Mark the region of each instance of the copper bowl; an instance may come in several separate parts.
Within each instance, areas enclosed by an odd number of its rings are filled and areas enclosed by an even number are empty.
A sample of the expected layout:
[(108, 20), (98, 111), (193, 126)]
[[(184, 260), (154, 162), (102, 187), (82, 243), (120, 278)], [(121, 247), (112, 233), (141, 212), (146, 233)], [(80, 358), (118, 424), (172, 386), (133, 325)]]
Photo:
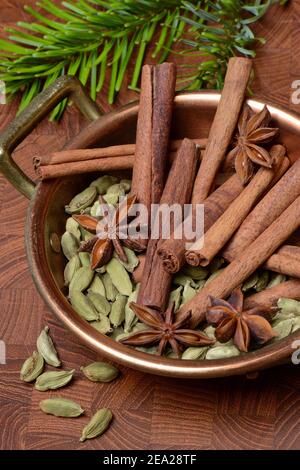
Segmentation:
[[(64, 230), (64, 205), (96, 176), (92, 174), (63, 178), (40, 183), (36, 187), (11, 160), (11, 152), (49, 111), (64, 97), (69, 96), (92, 122), (65, 147), (76, 148), (103, 146), (134, 142), (138, 107), (137, 103), (130, 104), (104, 116), (87, 97), (77, 80), (69, 77), (63, 77), (36, 98), (32, 103), (4, 132), (0, 138), (0, 166), (2, 171), (18, 190), (31, 199), (28, 211), (26, 227), (26, 251), (31, 272), (38, 290), (46, 303), (55, 314), (78, 338), (83, 343), (110, 359), (132, 368), (155, 374), (173, 377), (208, 378), (244, 374), (277, 365), (288, 361), (293, 351), (292, 346), (293, 341), (300, 340), (300, 330), (282, 340), (242, 356), (221, 360), (186, 361), (149, 355), (129, 348), (97, 332), (74, 311), (64, 295), (63, 276), (65, 260), (61, 252), (57, 252), (57, 243)], [(172, 137), (177, 139), (183, 137), (198, 138), (207, 137), (209, 128), (221, 94), (213, 92), (180, 93), (175, 99), (172, 133)], [(296, 159), (297, 141), (300, 136), (300, 120), (296, 115), (272, 105), (268, 105), (272, 115), (281, 130), (282, 139), (286, 144), (292, 159)], [(249, 104), (256, 110), (261, 110), (263, 103), (250, 99)]]

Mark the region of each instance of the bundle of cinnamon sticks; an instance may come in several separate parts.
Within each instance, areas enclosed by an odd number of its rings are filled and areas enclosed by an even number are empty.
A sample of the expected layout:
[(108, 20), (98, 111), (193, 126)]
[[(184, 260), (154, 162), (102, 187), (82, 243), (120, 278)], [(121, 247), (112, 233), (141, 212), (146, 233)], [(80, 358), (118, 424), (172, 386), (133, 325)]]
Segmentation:
[[(295, 288), (295, 297), (299, 297), (300, 259), (300, 248), (295, 244), (293, 236), (300, 224), (300, 159), (291, 165), (285, 146), (281, 143), (278, 129), (273, 127), (269, 111), (264, 108), (255, 113), (244, 101), (252, 68), (252, 60), (243, 58), (232, 58), (229, 62), (223, 91), (207, 138), (200, 135), (198, 139), (170, 140), (170, 135), (176, 78), (176, 70), (173, 64), (166, 63), (156, 66), (145, 65), (143, 69), (137, 126), (136, 143), (112, 147), (61, 151), (47, 156), (33, 158), (37, 175), (41, 180), (91, 171), (108, 171), (133, 168), (131, 193), (148, 209), (150, 221), (152, 204), (177, 204), (182, 208), (191, 202), (190, 222), (195, 223), (197, 205), (204, 204), (204, 233), (198, 239), (188, 240), (183, 236), (178, 238), (178, 233), (182, 233), (182, 225), (172, 220), (172, 232), (167, 240), (161, 234), (162, 222), (158, 221), (159, 236), (154, 239), (150, 234), (145, 243), (143, 270), (139, 272), (141, 283), (137, 302), (163, 312), (168, 302), (172, 277), (186, 263), (192, 266), (208, 266), (218, 255), (228, 263), (222, 273), (203, 288), (177, 312), (178, 319), (191, 311), (191, 326), (195, 328), (204, 320), (210, 296), (225, 299), (255, 271), (261, 267), (286, 275), (291, 278), (279, 287), (262, 292), (248, 299), (246, 303), (250, 307), (257, 302), (273, 304), (278, 297), (291, 297)], [(223, 170), (230, 164), (233, 172), (223, 181)]]

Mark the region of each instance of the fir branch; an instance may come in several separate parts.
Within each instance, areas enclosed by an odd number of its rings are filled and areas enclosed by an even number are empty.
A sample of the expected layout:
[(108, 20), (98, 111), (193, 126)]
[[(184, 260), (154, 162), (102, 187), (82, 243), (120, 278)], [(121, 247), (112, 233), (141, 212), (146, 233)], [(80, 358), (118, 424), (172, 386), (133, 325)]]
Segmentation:
[[(191, 89), (206, 87), (221, 88), (228, 60), (233, 54), (253, 56), (255, 44), (259, 38), (255, 38), (250, 26), (261, 18), (276, 0), (253, 0), (249, 1), (229, 0), (129, 0), (88, 0), (62, 1), (60, 5), (50, 0), (41, 0), (36, 4), (39, 10), (26, 5), (23, 9), (33, 17), (33, 22), (18, 22), (16, 27), (7, 29), (8, 40), (0, 39), (0, 54), (2, 58), (0, 66), (0, 79), (5, 80), (7, 93), (12, 97), (21, 90), (23, 94), (19, 111), (25, 108), (37, 93), (48, 86), (59, 76), (66, 73), (78, 76), (82, 83), (89, 86), (91, 96), (94, 100), (103, 87), (108, 69), (110, 69), (110, 80), (108, 90), (108, 102), (112, 103), (120, 90), (129, 64), (133, 57), (135, 64), (129, 88), (137, 90), (142, 66), (148, 46), (153, 42), (153, 36), (158, 37), (152, 56), (158, 63), (166, 60), (175, 43), (182, 40), (189, 49), (179, 54), (198, 53), (202, 61), (195, 72), (187, 79), (186, 88)], [(58, 119), (64, 111), (67, 99), (52, 112), (51, 119)]]

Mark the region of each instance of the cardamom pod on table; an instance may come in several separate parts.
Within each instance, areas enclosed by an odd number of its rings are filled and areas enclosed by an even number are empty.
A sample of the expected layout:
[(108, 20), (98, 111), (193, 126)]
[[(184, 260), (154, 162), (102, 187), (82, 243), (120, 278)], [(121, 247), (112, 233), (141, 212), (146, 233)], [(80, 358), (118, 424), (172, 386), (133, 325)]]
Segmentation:
[(26, 382), (31, 382), (37, 378), (42, 372), (44, 367), (44, 359), (42, 355), (38, 352), (34, 351), (31, 356), (27, 359), (25, 361), (22, 366), (20, 373), (20, 379)]
[(57, 352), (55, 348), (52, 340), (49, 334), (49, 328), (47, 325), (42, 331), (39, 336), (37, 340), (37, 348), (38, 352), (42, 355), (46, 363), (55, 367), (59, 367), (61, 365), (61, 361), (59, 360)]
[(40, 391), (54, 390), (62, 387), (68, 384), (72, 380), (75, 370), (75, 369), (68, 371), (49, 371), (45, 372), (38, 377), (35, 383), (35, 388)]
[(104, 408), (96, 412), (93, 416), (88, 424), (84, 427), (80, 441), (83, 442), (87, 439), (91, 439), (99, 436), (103, 434), (108, 428), (113, 417), (112, 412), (108, 409)]
[(80, 405), (73, 401), (69, 399), (57, 397), (58, 398), (51, 398), (43, 400), (39, 403), (40, 409), (45, 413), (53, 415), (59, 417), (63, 417), (70, 418), (77, 417), (83, 414), (84, 412)]
[(111, 364), (102, 362), (95, 362), (80, 368), (80, 369), (86, 377), (90, 380), (94, 382), (110, 382), (116, 378), (120, 374), (117, 368)]

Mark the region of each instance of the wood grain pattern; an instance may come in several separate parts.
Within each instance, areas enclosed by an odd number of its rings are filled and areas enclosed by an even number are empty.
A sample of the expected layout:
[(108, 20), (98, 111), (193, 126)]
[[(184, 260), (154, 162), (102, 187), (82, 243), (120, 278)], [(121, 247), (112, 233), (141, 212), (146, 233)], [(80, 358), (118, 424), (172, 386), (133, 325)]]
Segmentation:
[[(77, 372), (73, 385), (60, 391), (59, 395), (77, 400), (86, 410), (86, 415), (74, 420), (65, 420), (44, 415), (39, 411), (38, 402), (52, 393), (35, 391), (32, 385), (20, 383), (19, 370), (23, 361), (34, 349), (37, 336), (43, 324), (49, 324), (65, 368), (75, 368), (101, 358), (78, 343), (77, 339), (58, 322), (47, 309), (38, 295), (29, 273), (24, 250), (23, 231), (28, 202), (0, 176), (0, 339), (5, 341), (7, 349), (7, 364), (0, 366), (0, 449), (222, 449), (300, 449), (300, 384), (299, 367), (291, 365), (264, 372), (256, 380), (250, 381), (243, 377), (205, 381), (179, 381), (147, 375), (121, 367), (121, 377), (111, 384), (95, 384), (87, 381)], [(300, 78), (300, 52), (295, 46), (300, 40), (300, 2), (291, 0), (285, 9), (276, 6), (256, 28), (257, 34), (267, 37), (267, 45), (259, 48), (255, 66), (256, 77), (252, 87), (257, 97), (273, 101), (299, 112), (300, 107), (290, 103), (292, 81)], [(45, 121), (18, 147), (14, 157), (31, 176), (31, 159), (34, 154), (58, 149), (83, 126), (84, 121), (74, 109), (69, 109), (60, 125)], [(110, 430), (99, 439), (81, 444), (78, 440), (82, 428), (95, 410), (104, 406), (110, 406), (115, 416)], [(24, 3), (33, 4), (35, 0), (1, 0), (0, 23), (4, 25), (18, 19), (29, 19), (20, 8)], [(0, 125), (3, 129), (14, 116), (16, 103), (0, 107)], [(114, 108), (136, 97), (135, 93), (124, 88), (120, 94)], [(106, 112), (110, 109), (105, 98), (108, 84), (98, 101)]]

